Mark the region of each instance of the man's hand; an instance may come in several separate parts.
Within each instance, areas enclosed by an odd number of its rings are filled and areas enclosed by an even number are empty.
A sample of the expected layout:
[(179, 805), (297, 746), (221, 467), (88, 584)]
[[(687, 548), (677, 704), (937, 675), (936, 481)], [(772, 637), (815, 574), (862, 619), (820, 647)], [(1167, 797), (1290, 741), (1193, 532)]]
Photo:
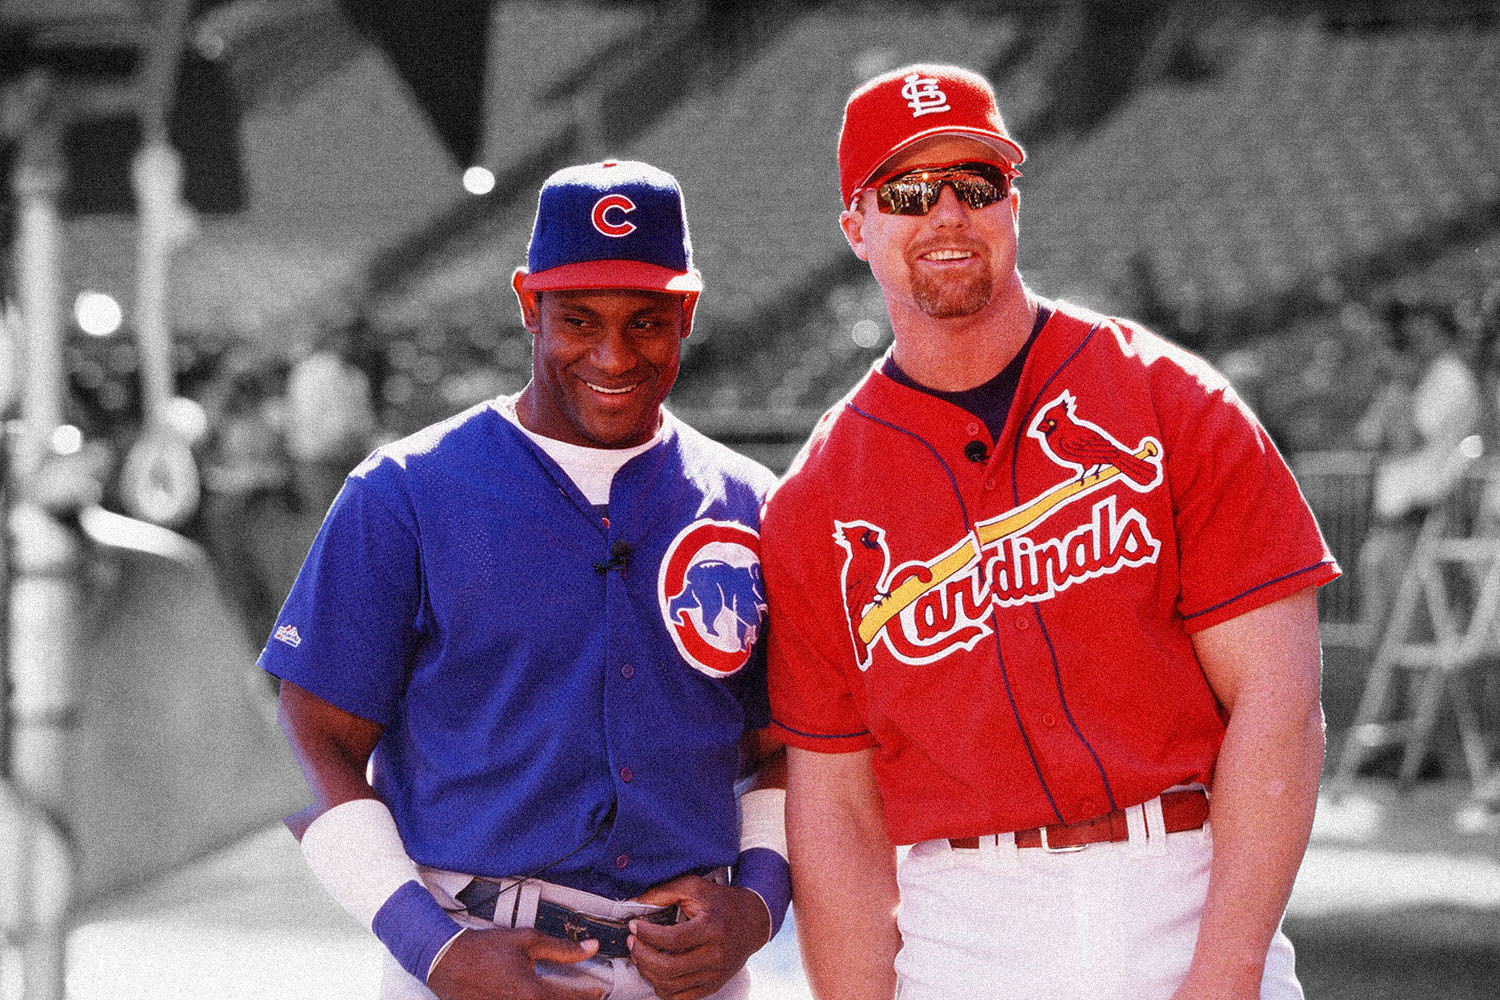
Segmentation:
[(1171, 1000), (1258, 1000), (1261, 995), (1261, 976), (1252, 971), (1240, 970), (1238, 974), (1217, 976), (1202, 972), (1196, 966), (1190, 969), (1185, 979), (1173, 993)]
[(606, 990), (565, 985), (554, 979), (539, 977), (534, 968), (538, 960), (567, 964), (593, 957), (598, 948), (597, 940), (579, 944), (548, 936), (532, 929), (497, 929), (467, 930), (455, 939), (430, 972), (427, 987), (442, 1000), (493, 1000), (498, 997), (507, 1000), (602, 1000)]
[(769, 913), (759, 895), (748, 889), (726, 886), (689, 874), (657, 886), (638, 897), (636, 901), (659, 906), (677, 904), (688, 920), (674, 925), (657, 925), (644, 920), (631, 921), (630, 951), (637, 968), (662, 1000), (699, 1000), (721, 989), (744, 965), (749, 956), (769, 940), (771, 932)]

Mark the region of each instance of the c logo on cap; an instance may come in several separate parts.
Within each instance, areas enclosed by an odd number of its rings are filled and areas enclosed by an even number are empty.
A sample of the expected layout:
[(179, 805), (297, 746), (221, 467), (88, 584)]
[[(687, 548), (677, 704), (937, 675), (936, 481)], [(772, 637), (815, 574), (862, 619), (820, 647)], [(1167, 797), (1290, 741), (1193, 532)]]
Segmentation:
[(600, 198), (592, 208), (592, 224), (602, 235), (617, 238), (626, 236), (637, 229), (636, 225), (628, 221), (611, 222), (607, 217), (609, 210), (617, 210), (623, 215), (634, 211), (636, 207), (632, 200), (623, 194), (615, 193)]

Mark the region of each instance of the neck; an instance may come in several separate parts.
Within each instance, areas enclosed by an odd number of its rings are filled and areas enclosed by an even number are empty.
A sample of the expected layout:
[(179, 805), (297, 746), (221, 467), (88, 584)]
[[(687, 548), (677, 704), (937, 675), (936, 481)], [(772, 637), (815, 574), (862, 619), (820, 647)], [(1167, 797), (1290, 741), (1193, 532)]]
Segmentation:
[(1035, 322), (1037, 303), (1017, 274), (982, 311), (968, 316), (938, 319), (911, 308), (899, 309), (888, 300), (895, 343), (894, 358), (903, 371), (922, 385), (942, 391), (960, 391), (978, 386), (993, 378), (1015, 357), (1028, 338)]

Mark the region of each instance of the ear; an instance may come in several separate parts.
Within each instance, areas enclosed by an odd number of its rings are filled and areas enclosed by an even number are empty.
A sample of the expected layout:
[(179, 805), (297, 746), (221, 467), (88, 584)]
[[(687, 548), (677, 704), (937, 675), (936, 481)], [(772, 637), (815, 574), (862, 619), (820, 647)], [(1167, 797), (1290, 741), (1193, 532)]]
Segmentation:
[(864, 215), (862, 211), (855, 209), (847, 209), (840, 213), (839, 222), (845, 238), (854, 254), (861, 260), (868, 260), (867, 254), (863, 249), (862, 226)]
[(690, 334), (693, 320), (700, 293), (696, 291), (684, 292), (683, 299), (683, 309), (684, 321), (682, 338), (686, 339)]
[(511, 283), (519, 304), (523, 326), (530, 334), (535, 335), (540, 332), (539, 309), (539, 300), (536, 292), (522, 287), (522, 282), (529, 272), (523, 267), (518, 267), (513, 274)]

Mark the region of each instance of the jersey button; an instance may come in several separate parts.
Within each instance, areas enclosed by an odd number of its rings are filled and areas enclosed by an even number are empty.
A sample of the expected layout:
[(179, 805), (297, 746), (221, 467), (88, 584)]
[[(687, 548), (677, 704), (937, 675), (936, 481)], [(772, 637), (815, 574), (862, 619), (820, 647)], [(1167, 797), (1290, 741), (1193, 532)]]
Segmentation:
[(619, 869), (623, 869), (627, 867), (629, 863), (629, 859), (627, 855), (622, 853), (615, 860), (615, 866)]
[(634, 676), (635, 670), (632, 664), (626, 664), (622, 666), (620, 673), (626, 680), (630, 679)]
[(972, 436), (977, 434), (979, 431), (979, 425), (975, 422), (970, 422), (966, 428), (968, 434)]
[(1022, 631), (1027, 630), (1030, 626), (1030, 619), (1023, 615), (1016, 617), (1014, 624), (1015, 628)]
[(620, 774), (621, 779), (626, 783), (630, 783), (633, 779), (633, 770), (627, 766), (621, 769)]
[(1056, 726), (1057, 720), (1056, 716), (1050, 712), (1044, 712), (1042, 716), (1042, 720), (1045, 726), (1050, 728)]
[(1090, 798), (1086, 798), (1080, 801), (1079, 806), (1081, 812), (1084, 818), (1093, 818), (1098, 812), (1095, 802)]
[(984, 480), (984, 490), (994, 490), (996, 487), (996, 481), (992, 478)]

